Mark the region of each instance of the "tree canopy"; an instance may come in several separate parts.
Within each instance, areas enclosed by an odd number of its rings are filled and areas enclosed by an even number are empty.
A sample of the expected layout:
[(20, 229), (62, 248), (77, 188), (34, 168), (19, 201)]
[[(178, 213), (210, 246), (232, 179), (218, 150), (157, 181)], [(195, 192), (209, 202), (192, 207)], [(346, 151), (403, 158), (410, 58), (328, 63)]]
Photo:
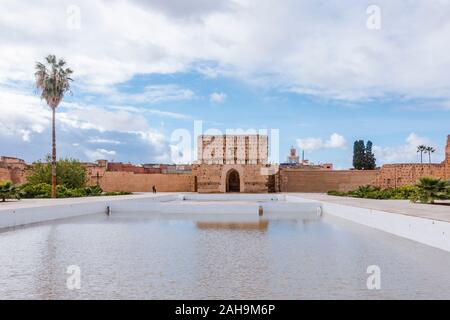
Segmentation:
[[(57, 173), (58, 179), (57, 181), (58, 185), (63, 185), (68, 188), (80, 188), (85, 186), (87, 178), (85, 167), (78, 160), (66, 158), (68, 159), (61, 159), (57, 161)], [(51, 157), (47, 155), (46, 161), (39, 161), (32, 164), (28, 177), (28, 182), (31, 184), (38, 184), (42, 183), (51, 184), (52, 178), (52, 172)]]
[(70, 68), (66, 68), (66, 62), (62, 59), (57, 60), (56, 55), (48, 55), (45, 59), (46, 63), (37, 62), (35, 68), (36, 87), (41, 93), (41, 98), (45, 100), (50, 107), (54, 109), (58, 106), (63, 97), (66, 92), (70, 91), (70, 82), (73, 80), (69, 77), (73, 72)]
[(357, 140), (354, 142), (353, 153), (353, 168), (360, 170), (372, 170), (376, 168), (376, 159), (372, 150), (372, 142), (369, 140), (365, 146), (364, 140)]

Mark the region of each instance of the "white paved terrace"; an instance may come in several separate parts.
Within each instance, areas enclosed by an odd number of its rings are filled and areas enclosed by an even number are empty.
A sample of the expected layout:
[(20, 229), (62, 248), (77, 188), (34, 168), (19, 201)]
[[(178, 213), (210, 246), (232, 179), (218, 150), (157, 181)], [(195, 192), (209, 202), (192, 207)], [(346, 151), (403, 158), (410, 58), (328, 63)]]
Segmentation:
[(338, 204), (377, 210), (406, 215), (443, 221), (450, 222), (450, 201), (440, 201), (445, 205), (439, 204), (429, 204), (413, 203), (408, 200), (389, 200), (365, 199), (348, 197), (332, 196), (321, 193), (285, 193), (288, 195), (298, 196), (307, 199), (320, 201)]
[(134, 193), (130, 195), (108, 196), (79, 197), (75, 198), (41, 199), (30, 199), (12, 200), (8, 200), (5, 202), (0, 202), (0, 211), (3, 209), (16, 209), (37, 207), (57, 205), (68, 205), (73, 204), (95, 202), (99, 200), (112, 200), (110, 201), (125, 199), (139, 199), (152, 197), (173, 194), (178, 194), (176, 193), (168, 193), (160, 192), (155, 194), (151, 193)]

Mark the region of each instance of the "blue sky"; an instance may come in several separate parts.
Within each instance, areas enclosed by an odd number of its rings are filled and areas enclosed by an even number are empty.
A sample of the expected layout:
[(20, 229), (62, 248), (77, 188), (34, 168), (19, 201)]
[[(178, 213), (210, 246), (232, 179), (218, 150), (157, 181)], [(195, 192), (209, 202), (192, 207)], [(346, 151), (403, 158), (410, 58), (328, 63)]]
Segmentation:
[[(193, 134), (194, 121), (203, 121), (203, 129), (279, 129), (279, 160), (284, 161), (291, 145), (304, 150), (307, 158), (316, 163), (332, 161), (338, 169), (351, 167), (352, 145), (355, 139), (373, 140), (377, 163), (417, 161), (416, 146), (423, 143), (436, 147), (435, 161), (442, 161), (446, 135), (450, 133), (450, 81), (448, 51), (450, 2), (413, 1), (407, 6), (382, 0), (374, 12), (363, 0), (346, 5), (339, 1), (218, 1), (213, 3), (201, 0), (191, 1), (189, 6), (179, 1), (113, 1), (58, 1), (42, 0), (27, 4), (8, 1), (1, 2), (0, 81), (0, 154), (20, 157), (30, 161), (41, 158), (50, 151), (50, 112), (33, 89), (33, 65), (50, 53), (65, 58), (74, 70), (73, 94), (66, 97), (58, 109), (58, 154), (89, 161), (101, 158), (134, 163), (173, 162), (177, 147), (170, 135), (177, 129), (187, 129)], [(374, 18), (379, 19), (379, 28), (370, 29)]]

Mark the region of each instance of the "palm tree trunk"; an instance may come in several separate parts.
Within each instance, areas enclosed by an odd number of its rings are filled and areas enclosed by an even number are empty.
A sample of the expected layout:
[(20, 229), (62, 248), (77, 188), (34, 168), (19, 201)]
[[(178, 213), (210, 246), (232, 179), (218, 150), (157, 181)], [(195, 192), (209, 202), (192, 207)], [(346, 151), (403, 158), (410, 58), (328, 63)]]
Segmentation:
[(51, 171), (52, 175), (52, 183), (51, 196), (52, 198), (56, 198), (56, 139), (55, 118), (55, 109), (57, 108), (52, 108), (52, 167)]
[(423, 163), (423, 153), (421, 150), (420, 154), (421, 160), (421, 166)]
[(431, 152), (428, 153), (429, 157), (429, 163), (431, 166)]

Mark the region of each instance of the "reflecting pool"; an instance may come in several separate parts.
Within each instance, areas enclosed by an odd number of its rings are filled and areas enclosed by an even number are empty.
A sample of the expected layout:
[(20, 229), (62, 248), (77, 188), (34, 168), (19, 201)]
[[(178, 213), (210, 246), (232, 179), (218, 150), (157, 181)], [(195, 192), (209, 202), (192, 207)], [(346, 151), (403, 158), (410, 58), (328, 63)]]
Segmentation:
[[(400, 298), (413, 299), (450, 298), (450, 253), (327, 215), (319, 219), (308, 220), (302, 219), (263, 218), (252, 221), (212, 221), (205, 215), (204, 219), (139, 213), (114, 213), (110, 216), (93, 215), (63, 220), (0, 232), (0, 299), (30, 298), (43, 299), (302, 299), (396, 299)], [(367, 267), (377, 265), (380, 269), (381, 289), (367, 289)], [(69, 290), (67, 286), (68, 267), (73, 265), (80, 268), (80, 289)]]

